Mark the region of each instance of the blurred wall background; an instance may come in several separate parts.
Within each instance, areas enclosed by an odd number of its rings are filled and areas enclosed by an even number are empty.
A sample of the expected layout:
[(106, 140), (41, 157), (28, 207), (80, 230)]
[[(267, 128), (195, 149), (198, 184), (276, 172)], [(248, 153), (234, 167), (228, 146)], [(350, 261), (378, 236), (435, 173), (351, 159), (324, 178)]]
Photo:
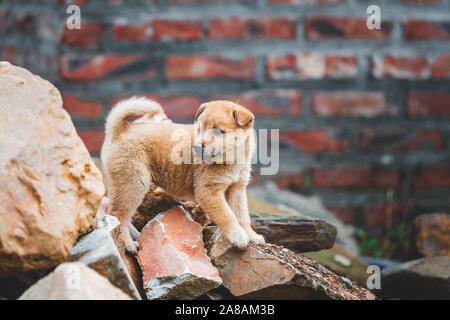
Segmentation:
[[(346, 222), (358, 226), (363, 253), (398, 258), (408, 254), (407, 235), (416, 214), (448, 210), (450, 206), (450, 145), (450, 0), (392, 0), (388, 1), (336, 0), (137, 0), (20, 1), (3, 0), (0, 4), (0, 58), (25, 67), (54, 83), (63, 94), (65, 107), (72, 116), (80, 135), (93, 155), (98, 155), (103, 141), (103, 125), (106, 114), (117, 99), (136, 94), (147, 95), (161, 102), (171, 119), (190, 122), (202, 101), (218, 98), (235, 100), (251, 109), (257, 116), (256, 127), (280, 129), (281, 166), (277, 176), (257, 176), (255, 180), (273, 179), (282, 188), (320, 197), (325, 205)], [(65, 29), (66, 9), (71, 4), (78, 4), (81, 10), (81, 30)], [(372, 3), (381, 7), (382, 27), (379, 31), (366, 28), (367, 8)], [(377, 244), (384, 234), (392, 245), (382, 250)]]

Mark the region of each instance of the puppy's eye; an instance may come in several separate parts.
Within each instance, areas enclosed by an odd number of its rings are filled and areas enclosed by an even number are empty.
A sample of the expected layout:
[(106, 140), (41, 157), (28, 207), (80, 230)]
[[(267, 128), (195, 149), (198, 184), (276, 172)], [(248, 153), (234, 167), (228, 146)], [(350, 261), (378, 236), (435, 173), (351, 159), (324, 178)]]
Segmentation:
[(220, 136), (224, 134), (226, 132), (223, 130), (217, 129), (213, 129), (213, 135), (218, 136)]

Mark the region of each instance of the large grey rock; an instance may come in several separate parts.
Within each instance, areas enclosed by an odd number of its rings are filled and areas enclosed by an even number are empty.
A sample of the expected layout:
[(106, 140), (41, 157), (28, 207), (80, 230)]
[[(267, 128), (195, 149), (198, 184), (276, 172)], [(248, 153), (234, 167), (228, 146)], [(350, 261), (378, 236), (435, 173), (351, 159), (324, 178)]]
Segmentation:
[(302, 252), (315, 251), (332, 248), (336, 237), (336, 228), (332, 225), (324, 220), (306, 217), (294, 216), (283, 216), (276, 214), (266, 214), (251, 212), (251, 221), (253, 229), (258, 233), (263, 235), (267, 242), (282, 245), (297, 252)]
[(446, 256), (434, 256), (411, 261), (382, 269), (381, 288), (377, 293), (380, 297), (387, 298), (412, 299), (450, 299), (450, 257)]
[(337, 230), (336, 243), (342, 245), (355, 254), (358, 254), (358, 247), (355, 240), (353, 238), (353, 229), (350, 227), (345, 225), (336, 217), (333, 214), (323, 207), (318, 199), (313, 197), (310, 198), (296, 193), (285, 190), (280, 190), (274, 182), (268, 182), (263, 184), (253, 186), (249, 188), (249, 192), (253, 197), (257, 197), (276, 205), (283, 205), (296, 211), (298, 216), (315, 218), (324, 220), (332, 224)]
[(81, 238), (74, 247), (72, 251), (71, 261), (78, 261), (88, 266), (107, 278), (114, 285), (130, 296), (136, 299), (141, 299), (140, 295), (121, 255), (110, 232), (118, 225), (118, 220), (114, 217), (105, 214), (97, 224), (104, 227), (95, 230)]
[(81, 263), (65, 263), (60, 265), (51, 273), (37, 282), (27, 290), (20, 296), (19, 300), (130, 300), (131, 298), (119, 289), (114, 286), (104, 277), (99, 274), (95, 271)]

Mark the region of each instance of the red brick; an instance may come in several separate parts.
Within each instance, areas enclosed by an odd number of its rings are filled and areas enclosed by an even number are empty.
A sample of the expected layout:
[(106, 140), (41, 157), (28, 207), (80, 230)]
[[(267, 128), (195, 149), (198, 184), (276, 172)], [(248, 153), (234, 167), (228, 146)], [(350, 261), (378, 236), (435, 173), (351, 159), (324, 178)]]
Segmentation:
[(346, 208), (336, 207), (331, 207), (327, 206), (326, 208), (335, 216), (340, 220), (346, 224), (354, 224), (354, 216), (352, 211)]
[(395, 203), (391, 204), (385, 203), (372, 203), (366, 205), (364, 209), (364, 225), (367, 227), (389, 227), (393, 225), (397, 225), (406, 220), (412, 218), (413, 214), (417, 207), (414, 203)]
[(170, 20), (152, 20), (144, 23), (131, 25), (123, 25), (117, 24), (113, 26), (113, 35), (116, 40), (125, 41), (146, 41), (169, 40), (197, 40), (201, 39), (203, 35), (202, 24), (201, 20), (184, 20), (180, 21)]
[(105, 79), (146, 79), (154, 77), (156, 73), (156, 68), (155, 63), (152, 58), (148, 56), (132, 55), (100, 55), (91, 57), (75, 56), (62, 56), (60, 59), (60, 75), (62, 79), (70, 81), (93, 81)]
[(95, 129), (83, 130), (79, 129), (78, 134), (91, 154), (99, 155), (100, 154), (104, 139), (104, 130), (99, 129)]
[(292, 54), (279, 57), (269, 57), (267, 63), (267, 71), (270, 78), (276, 80), (309, 79), (340, 78), (347, 78), (356, 77), (358, 73), (357, 61), (356, 57), (352, 56), (325, 55), (316, 53), (301, 53), (297, 54)]
[(304, 175), (302, 172), (292, 176), (286, 176), (280, 177), (275, 180), (277, 185), (281, 189), (287, 189), (296, 191), (300, 190), (303, 184), (304, 180)]
[(63, 102), (64, 108), (68, 111), (70, 115), (75, 116), (86, 118), (95, 118), (101, 116), (103, 111), (103, 105), (98, 102), (85, 100), (78, 97), (74, 95), (63, 95)]
[(356, 165), (352, 166), (341, 166), (325, 168), (314, 168), (312, 174), (312, 181), (313, 185), (323, 188), (396, 188), (399, 183), (399, 177), (397, 173), (393, 171), (379, 170), (371, 169), (367, 167)]
[(437, 166), (435, 167), (427, 167), (422, 169), (415, 174), (413, 181), (413, 188), (433, 188), (450, 187), (450, 166)]
[(450, 76), (450, 54), (446, 55), (441, 55), (434, 58), (431, 65), (431, 73), (433, 78), (449, 78)]
[(371, 57), (371, 67), (372, 75), (377, 78), (394, 78), (417, 79), (421, 79), (428, 78), (430, 74), (430, 69), (427, 61), (424, 56), (397, 56), (387, 55), (382, 57), (378, 56)]
[(306, 36), (310, 39), (358, 39), (381, 40), (388, 39), (393, 28), (393, 23), (389, 21), (382, 22), (381, 29), (377, 29), (371, 30), (367, 28), (366, 19), (346, 17), (320, 16), (311, 16), (306, 18), (305, 25)]
[(0, 60), (7, 61), (13, 64), (16, 64), (16, 52), (15, 48), (11, 47), (8, 46), (3, 48), (0, 55)]
[(220, 79), (249, 79), (253, 78), (255, 71), (255, 61), (253, 57), (249, 56), (238, 59), (215, 55), (216, 56), (176, 56), (168, 57), (166, 63), (166, 76), (172, 80), (188, 79), (195, 80)]
[(450, 21), (429, 21), (417, 19), (411, 19), (406, 22), (404, 26), (404, 30), (405, 38), (409, 40), (450, 40)]
[(4, 30), (7, 33), (13, 32), (15, 33), (36, 34), (36, 17), (29, 13), (22, 13), (16, 10), (16, 11), (6, 11)]
[(213, 97), (212, 100), (219, 100), (223, 99), (227, 100), (231, 100), (244, 106), (250, 110), (256, 115), (264, 116), (269, 115), (296, 115), (300, 114), (302, 105), (302, 99), (301, 95), (297, 90), (289, 89), (266, 89), (264, 90), (254, 90), (241, 93), (241, 94), (229, 97)]
[(210, 22), (209, 31), (209, 38), (216, 40), (239, 39), (262, 39), (273, 38), (278, 39), (291, 40), (296, 38), (296, 24), (295, 20), (283, 18), (271, 19), (244, 19), (237, 17), (233, 17), (228, 19), (215, 19)]
[(285, 143), (292, 146), (297, 148), (304, 152), (309, 153), (337, 152), (349, 149), (349, 141), (340, 137), (332, 130), (307, 130), (305, 131), (296, 131), (280, 132), (280, 142)]
[(306, 5), (321, 5), (330, 4), (343, 3), (347, 1), (345, 0), (270, 0), (271, 3), (281, 4), (285, 4)]
[[(170, 96), (166, 98), (157, 95), (149, 94), (140, 95), (152, 100), (156, 101), (161, 104), (167, 116), (172, 119), (183, 120), (193, 120), (198, 109), (198, 108), (202, 102), (199, 97), (192, 95), (178, 95)], [(128, 96), (124, 96), (113, 100), (112, 105), (114, 105), (119, 101), (123, 99), (130, 97)]]
[(409, 95), (408, 102), (408, 112), (409, 116), (413, 117), (422, 116), (441, 116), (450, 115), (450, 94), (424, 93), (414, 93)]
[(394, 114), (395, 110), (392, 106), (388, 105), (383, 95), (379, 93), (367, 93), (345, 92), (338, 92), (336, 93), (317, 93), (313, 95), (313, 109), (315, 114), (328, 117), (331, 116), (342, 116), (365, 117), (371, 117), (388, 114)]
[(404, 151), (427, 150), (439, 150), (443, 148), (445, 139), (443, 134), (433, 131), (411, 132), (410, 130), (388, 129), (370, 129), (362, 132), (360, 136), (360, 142), (364, 150), (385, 151)]
[(97, 45), (104, 32), (104, 28), (101, 24), (93, 23), (85, 23), (81, 25), (81, 29), (76, 29), (70, 30), (65, 27), (63, 31), (61, 41), (69, 45)]

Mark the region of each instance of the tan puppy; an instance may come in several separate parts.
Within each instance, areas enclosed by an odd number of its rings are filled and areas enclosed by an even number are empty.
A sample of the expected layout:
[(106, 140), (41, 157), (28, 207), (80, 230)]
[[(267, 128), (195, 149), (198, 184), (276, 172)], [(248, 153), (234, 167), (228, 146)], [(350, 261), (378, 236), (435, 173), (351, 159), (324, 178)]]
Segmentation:
[[(162, 187), (176, 199), (196, 201), (222, 231), (234, 246), (245, 249), (249, 241), (256, 243), (264, 243), (264, 238), (253, 231), (250, 224), (246, 193), (246, 187), (250, 179), (251, 157), (255, 149), (253, 129), (254, 116), (249, 110), (235, 103), (227, 101), (215, 101), (203, 104), (199, 108), (195, 117), (196, 123), (192, 125), (176, 124), (167, 119), (159, 104), (147, 99), (134, 97), (127, 100), (119, 102), (110, 113), (106, 122), (106, 136), (101, 155), (102, 162), (105, 169), (108, 193), (111, 200), (110, 213), (120, 219), (122, 239), (130, 253), (136, 253), (138, 244), (132, 240), (128, 228), (132, 217), (148, 191), (151, 182)], [(133, 122), (126, 121), (129, 116), (146, 116)]]

